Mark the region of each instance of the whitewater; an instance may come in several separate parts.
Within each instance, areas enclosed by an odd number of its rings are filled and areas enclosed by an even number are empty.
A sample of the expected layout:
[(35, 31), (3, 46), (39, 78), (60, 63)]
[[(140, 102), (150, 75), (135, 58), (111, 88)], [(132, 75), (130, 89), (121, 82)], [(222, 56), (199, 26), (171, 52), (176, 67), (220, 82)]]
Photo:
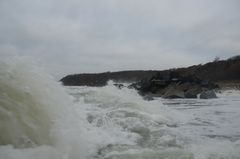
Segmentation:
[(120, 89), (114, 86), (114, 82), (110, 81), (106, 87), (65, 87), (49, 75), (35, 63), (27, 58), (16, 58), (6, 58), (0, 60), (0, 159), (240, 159), (240, 91), (234, 90), (221, 91), (217, 93), (218, 98), (209, 100), (197, 99), (168, 99), (156, 98), (152, 101), (145, 101), (135, 90), (126, 88)]

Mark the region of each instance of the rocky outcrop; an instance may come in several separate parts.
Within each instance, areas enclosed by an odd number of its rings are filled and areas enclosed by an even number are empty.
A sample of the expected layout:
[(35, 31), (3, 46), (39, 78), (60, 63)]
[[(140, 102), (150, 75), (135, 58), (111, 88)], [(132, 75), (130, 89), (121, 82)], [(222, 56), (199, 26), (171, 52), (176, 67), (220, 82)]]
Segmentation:
[(207, 91), (203, 91), (200, 95), (200, 99), (208, 99), (217, 98), (216, 94), (213, 90), (209, 90)]
[(123, 84), (119, 83), (115, 83), (114, 86), (120, 89), (124, 88), (125, 86)]
[(202, 92), (202, 89), (198, 87), (199, 88), (192, 88), (188, 90), (184, 93), (184, 97), (187, 98), (197, 98), (198, 94)]
[(184, 91), (177, 89), (173, 87), (170, 88), (166, 90), (166, 92), (161, 96), (164, 98), (185, 98)]
[[(197, 98), (199, 94), (206, 90), (212, 90), (219, 87), (215, 84), (209, 81), (199, 79), (199, 78), (193, 76), (189, 76), (185, 77), (177, 74), (178, 73), (172, 72), (168, 72), (163, 74), (159, 73), (158, 73), (152, 77), (148, 80), (144, 80), (131, 85), (131, 87), (132, 87), (138, 90), (141, 95), (145, 96), (145, 95), (149, 96), (149, 95), (166, 98)], [(212, 95), (210, 98), (210, 93), (208, 98), (204, 98), (207, 99), (214, 97)]]

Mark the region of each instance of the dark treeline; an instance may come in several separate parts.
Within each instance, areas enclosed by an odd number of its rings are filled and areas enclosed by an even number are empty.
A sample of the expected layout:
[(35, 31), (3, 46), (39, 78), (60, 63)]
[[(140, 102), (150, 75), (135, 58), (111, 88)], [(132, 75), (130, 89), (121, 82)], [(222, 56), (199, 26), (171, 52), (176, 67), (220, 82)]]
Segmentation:
[(60, 80), (64, 85), (69, 86), (102, 86), (106, 85), (109, 80), (120, 82), (136, 82), (141, 80), (150, 78), (156, 74), (167, 74), (171, 72), (179, 74), (179, 75), (188, 77), (191, 76), (197, 77), (197, 78), (214, 82), (222, 82), (235, 81), (240, 80), (240, 59), (238, 55), (236, 57), (225, 60), (210, 62), (203, 65), (196, 65), (184, 68), (180, 68), (158, 71), (157, 70), (141, 71), (143, 70), (131, 71), (109, 72), (93, 74), (79, 74), (69, 75), (65, 77)]

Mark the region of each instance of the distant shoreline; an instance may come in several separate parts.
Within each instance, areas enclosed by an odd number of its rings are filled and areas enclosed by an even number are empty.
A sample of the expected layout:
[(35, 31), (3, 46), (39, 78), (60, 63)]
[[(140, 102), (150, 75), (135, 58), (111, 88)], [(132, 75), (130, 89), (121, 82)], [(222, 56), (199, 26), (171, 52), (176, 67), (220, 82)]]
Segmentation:
[(225, 90), (229, 90), (233, 89), (236, 90), (240, 90), (240, 80), (237, 80), (233, 81), (226, 81), (216, 82), (217, 85), (219, 85), (220, 89)]
[(60, 80), (64, 86), (91, 86), (98, 87), (105, 86), (109, 80), (112, 80), (119, 83), (124, 82), (134, 83), (145, 79), (149, 79), (153, 76), (158, 73), (164, 74), (168, 74), (169, 72), (173, 72), (178, 74), (182, 76), (193, 76), (203, 80), (209, 81), (213, 82), (217, 84), (223, 89), (234, 88), (239, 89), (240, 85), (240, 59), (239, 58), (235, 59), (231, 59), (219, 61), (215, 61), (207, 63), (203, 65), (201, 64), (188, 67), (184, 68), (179, 68), (159, 71), (157, 70), (151, 70), (147, 71), (141, 70), (126, 71), (114, 72), (95, 73), (87, 74), (89, 73), (67, 75)]

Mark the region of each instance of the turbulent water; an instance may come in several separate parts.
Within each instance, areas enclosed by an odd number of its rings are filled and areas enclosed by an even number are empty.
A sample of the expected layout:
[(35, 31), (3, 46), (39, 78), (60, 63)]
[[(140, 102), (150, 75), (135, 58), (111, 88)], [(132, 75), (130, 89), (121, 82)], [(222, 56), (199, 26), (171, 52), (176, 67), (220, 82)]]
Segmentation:
[(19, 58), (0, 60), (0, 159), (240, 159), (240, 91), (225, 91), (218, 94), (219, 98), (211, 100), (203, 100), (197, 99), (191, 100), (187, 99), (169, 100), (158, 98), (152, 101), (145, 101), (138, 95), (136, 91), (125, 88), (121, 89), (116, 88), (111, 81), (107, 86), (101, 88), (87, 87), (64, 87), (54, 80), (42, 70), (35, 66), (35, 63), (30, 63), (29, 59)]

